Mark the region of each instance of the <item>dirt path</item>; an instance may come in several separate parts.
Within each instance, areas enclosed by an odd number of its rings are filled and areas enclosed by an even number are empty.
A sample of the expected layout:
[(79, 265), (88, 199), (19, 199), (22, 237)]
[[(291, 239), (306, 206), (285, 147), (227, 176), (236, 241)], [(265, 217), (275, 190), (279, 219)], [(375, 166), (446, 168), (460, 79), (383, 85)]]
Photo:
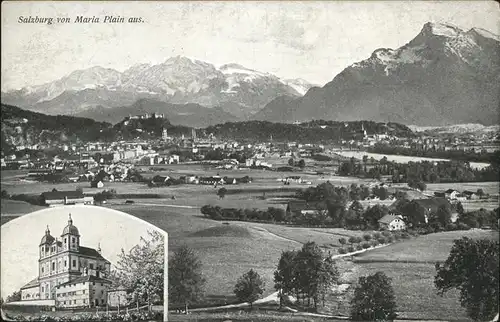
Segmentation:
[(297, 241), (292, 239), (281, 236), (271, 232), (268, 230), (262, 227), (256, 226), (250, 226), (250, 228), (251, 228), (258, 231), (266, 233), (278, 239), (289, 241), (290, 241), (299, 245), (303, 245), (303, 243)]

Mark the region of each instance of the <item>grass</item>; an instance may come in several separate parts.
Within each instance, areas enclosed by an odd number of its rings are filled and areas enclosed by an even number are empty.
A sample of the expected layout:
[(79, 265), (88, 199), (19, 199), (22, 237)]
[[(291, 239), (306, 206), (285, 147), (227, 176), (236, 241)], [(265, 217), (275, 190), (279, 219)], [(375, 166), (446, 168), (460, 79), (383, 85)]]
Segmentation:
[(315, 229), (268, 224), (240, 222), (232, 222), (228, 225), (202, 217), (198, 209), (171, 208), (121, 204), (110, 206), (114, 209), (124, 211), (149, 222), (169, 232), (169, 251), (173, 252), (180, 246), (184, 244), (195, 250), (202, 262), (204, 275), (207, 280), (207, 305), (224, 304), (235, 300), (233, 289), (237, 278), (251, 269), (256, 270), (264, 279), (266, 284), (264, 297), (274, 292), (273, 274), (282, 251), (286, 250), (299, 249), (306, 241), (314, 241), (321, 245), (330, 247), (339, 245), (338, 238), (354, 235), (361, 236), (364, 232), (354, 232), (341, 229)]
[[(487, 238), (498, 239), (498, 232), (478, 230), (470, 230), (468, 231), (456, 231), (436, 233), (398, 242), (383, 248), (376, 249), (359, 255), (355, 257), (350, 278), (350, 283), (355, 283), (359, 277), (369, 275), (379, 271), (384, 272), (391, 278), (396, 297), (396, 302), (398, 306), (399, 318), (424, 319), (441, 319), (467, 321), (466, 311), (460, 306), (458, 291), (453, 290), (441, 296), (437, 295), (434, 285), (435, 268), (434, 263), (438, 261), (445, 261), (448, 256), (454, 240), (462, 237), (477, 238)], [(346, 293), (346, 299), (353, 295)]]
[(32, 212), (43, 209), (46, 209), (46, 207), (33, 205), (23, 201), (4, 199), (2, 199), (0, 203), (0, 213), (3, 215), (20, 215)]
[(498, 239), (498, 232), (472, 229), (467, 231), (453, 231), (443, 232), (420, 236), (415, 238), (398, 242), (386, 247), (373, 250), (356, 256), (356, 262), (417, 262), (434, 264), (437, 261), (444, 261), (448, 256), (454, 240), (464, 237), (475, 238), (485, 238)]
[(458, 291), (451, 291), (447, 293), (442, 297), (437, 294), (434, 285), (434, 280), (435, 270), (434, 265), (417, 263), (403, 263), (385, 262), (383, 263), (367, 263), (359, 264), (356, 272), (353, 276), (353, 282), (357, 280), (360, 276), (366, 276), (381, 271), (391, 278), (394, 290), (399, 318), (420, 319), (441, 319), (449, 321), (454, 320), (466, 321), (467, 317), (464, 309), (460, 305)]

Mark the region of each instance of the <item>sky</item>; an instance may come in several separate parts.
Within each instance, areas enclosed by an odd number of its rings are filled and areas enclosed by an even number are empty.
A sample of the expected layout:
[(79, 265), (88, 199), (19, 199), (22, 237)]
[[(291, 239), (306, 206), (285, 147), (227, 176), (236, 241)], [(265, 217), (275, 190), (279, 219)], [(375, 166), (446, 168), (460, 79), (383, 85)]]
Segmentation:
[[(498, 3), (494, 1), (271, 1), (260, 2), (246, 1), (179, 2), (175, 1), (109, 2), (17, 2), (2, 2), (1, 75), (2, 91), (51, 82), (76, 70), (99, 66), (122, 71), (138, 63), (158, 64), (173, 56), (181, 55), (211, 63), (218, 66), (228, 63), (238, 63), (248, 68), (271, 73), (284, 78), (301, 78), (318, 85), (323, 85), (350, 64), (368, 58), (377, 48), (397, 48), (408, 42), (418, 34), (426, 22), (449, 23), (466, 30), (478, 26), (496, 34), (500, 33), (500, 12)], [(70, 18), (71, 23), (19, 23), (19, 17)], [(100, 23), (75, 23), (76, 16), (99, 17)], [(126, 23), (103, 23), (104, 16), (125, 17)], [(142, 17), (142, 23), (127, 23), (130, 17)]]
[(72, 216), (73, 225), (77, 227), (81, 236), (79, 245), (97, 249), (100, 242), (102, 255), (112, 263), (112, 267), (116, 263), (122, 248), (127, 251), (139, 243), (141, 235), (149, 240), (148, 231), (154, 230), (165, 233), (158, 228), (144, 221), (125, 213), (110, 209), (96, 206), (66, 206), (45, 209), (28, 214), (7, 222), (1, 226), (1, 260), (0, 275), (1, 295), (4, 299), (15, 291), (38, 276), (39, 244), (48, 224), (52, 236), (61, 239), (61, 234), (64, 228), (68, 224), (69, 212)]

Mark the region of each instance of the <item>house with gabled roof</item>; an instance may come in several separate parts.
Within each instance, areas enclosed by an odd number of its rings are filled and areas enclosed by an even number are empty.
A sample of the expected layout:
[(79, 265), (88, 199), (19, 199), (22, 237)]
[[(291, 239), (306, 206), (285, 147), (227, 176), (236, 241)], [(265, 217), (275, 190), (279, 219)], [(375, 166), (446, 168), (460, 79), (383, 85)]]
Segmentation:
[(406, 224), (402, 218), (401, 216), (397, 216), (388, 214), (388, 215), (383, 216), (378, 222), (379, 226), (380, 229), (385, 230), (393, 231), (398, 230), (405, 230), (406, 228)]

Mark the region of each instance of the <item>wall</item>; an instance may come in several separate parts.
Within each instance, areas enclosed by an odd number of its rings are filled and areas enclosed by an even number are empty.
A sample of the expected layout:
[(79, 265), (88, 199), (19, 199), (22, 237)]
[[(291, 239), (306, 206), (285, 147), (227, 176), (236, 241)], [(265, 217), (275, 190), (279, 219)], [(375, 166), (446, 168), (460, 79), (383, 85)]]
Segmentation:
[(68, 284), (63, 286), (59, 286), (56, 290), (56, 299), (58, 307), (75, 307), (90, 306), (90, 299), (91, 295), (89, 282), (84, 282), (82, 283), (72, 284)]

